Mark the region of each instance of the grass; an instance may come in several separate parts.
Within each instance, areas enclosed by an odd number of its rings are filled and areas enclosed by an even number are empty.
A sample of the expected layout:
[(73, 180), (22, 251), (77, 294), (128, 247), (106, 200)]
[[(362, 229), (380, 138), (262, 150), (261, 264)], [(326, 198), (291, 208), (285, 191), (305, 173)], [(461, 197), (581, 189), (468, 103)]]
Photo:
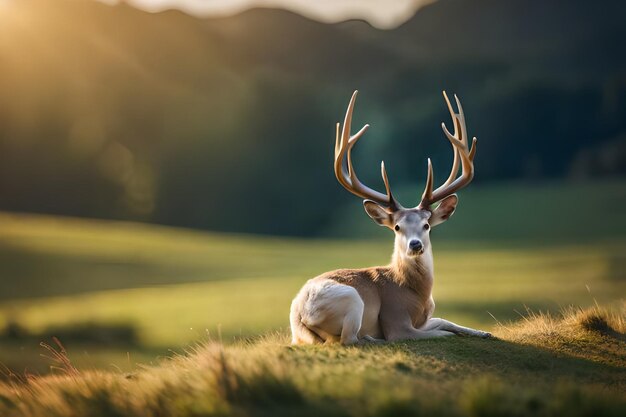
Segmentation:
[[(462, 324), (492, 331), (499, 339), (452, 338), (360, 347), (316, 346), (294, 348), (288, 345), (288, 308), (293, 295), (308, 278), (334, 268), (369, 266), (388, 262), (392, 240), (295, 239), (204, 233), (128, 223), (0, 213), (0, 382), (0, 416), (214, 416), (315, 415), (362, 416), (438, 415), (449, 416), (573, 416), (624, 415), (626, 411), (626, 340), (624, 295), (626, 291), (626, 240), (623, 235), (624, 215), (616, 212), (624, 193), (616, 182), (601, 189), (605, 199), (589, 198), (604, 208), (601, 225), (591, 225), (589, 204), (572, 204), (584, 192), (593, 193), (594, 187), (566, 188), (560, 196), (550, 186), (521, 193), (533, 201), (559, 200), (538, 212), (513, 190), (477, 190), (490, 205), (485, 213), (468, 198), (462, 201), (463, 210), (434, 234), (436, 272), (435, 293), (438, 315)], [(516, 205), (518, 218), (513, 222), (497, 213), (510, 213)], [(453, 240), (447, 228), (461, 230)], [(582, 230), (585, 240), (574, 236)], [(503, 236), (520, 238), (508, 242)]]
[[(171, 350), (179, 351), (191, 343), (211, 337), (230, 342), (238, 338), (287, 329), (289, 304), (295, 293), (307, 279), (327, 270), (386, 263), (392, 250), (390, 241), (308, 240), (213, 234), (125, 223), (25, 215), (1, 214), (0, 223), (0, 362), (13, 369), (35, 373), (45, 373), (50, 365), (38, 355), (40, 341), (51, 343), (51, 336), (58, 336), (76, 356), (81, 365), (88, 367), (132, 369), (137, 362), (149, 362)], [(493, 245), (438, 241), (435, 235), (436, 286), (437, 315), (466, 325), (491, 330), (499, 321), (516, 320), (527, 307), (555, 312), (568, 305), (591, 306), (595, 301), (608, 306), (618, 305), (626, 291), (626, 244), (622, 241), (600, 241), (583, 245), (566, 244), (554, 245)], [(128, 327), (136, 340), (110, 343), (84, 334), (103, 327)], [(2, 328), (11, 325), (24, 329), (29, 337), (1, 338)]]
[(132, 373), (81, 370), (59, 351), (64, 368), (52, 376), (13, 380), (0, 385), (0, 415), (9, 417), (26, 416), (163, 416), (262, 416), (266, 415), (397, 416), (439, 415), (444, 416), (620, 416), (626, 412), (626, 309), (612, 311), (595, 307), (588, 309), (567, 309), (559, 316), (533, 313), (517, 323), (501, 325), (494, 331), (498, 339), (451, 338), (359, 347), (323, 346), (290, 347), (287, 343), (287, 335), (280, 333), (254, 341), (226, 345), (216, 342), (201, 344), (185, 355), (177, 355), (154, 366), (143, 367)]

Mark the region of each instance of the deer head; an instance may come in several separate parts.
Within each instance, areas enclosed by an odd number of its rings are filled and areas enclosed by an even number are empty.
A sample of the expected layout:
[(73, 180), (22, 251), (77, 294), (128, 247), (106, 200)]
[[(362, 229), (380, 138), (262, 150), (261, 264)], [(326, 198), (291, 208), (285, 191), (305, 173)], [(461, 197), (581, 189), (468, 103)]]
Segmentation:
[[(364, 199), (364, 207), (367, 213), (377, 224), (387, 227), (395, 232), (395, 243), (396, 251), (401, 257), (413, 258), (421, 255), (430, 248), (429, 230), (445, 221), (454, 213), (459, 198), (454, 193), (469, 184), (473, 178), (474, 172), (473, 160), (475, 155), (477, 139), (474, 137), (470, 148), (462, 106), (456, 95), (454, 96), (459, 113), (454, 112), (445, 90), (443, 94), (454, 125), (454, 134), (450, 133), (443, 122), (442, 129), (452, 146), (454, 157), (451, 171), (447, 180), (433, 191), (433, 168), (429, 157), (428, 162), (428, 172), (426, 184), (420, 203), (415, 208), (404, 208), (392, 194), (384, 162), (381, 162), (381, 174), (386, 190), (385, 195), (366, 186), (358, 179), (352, 164), (351, 150), (370, 126), (366, 124), (356, 134), (350, 135), (353, 109), (358, 91), (354, 91), (348, 106), (343, 125), (337, 122), (336, 133), (334, 171), (338, 182), (351, 193)], [(460, 167), (461, 174), (457, 175)]]

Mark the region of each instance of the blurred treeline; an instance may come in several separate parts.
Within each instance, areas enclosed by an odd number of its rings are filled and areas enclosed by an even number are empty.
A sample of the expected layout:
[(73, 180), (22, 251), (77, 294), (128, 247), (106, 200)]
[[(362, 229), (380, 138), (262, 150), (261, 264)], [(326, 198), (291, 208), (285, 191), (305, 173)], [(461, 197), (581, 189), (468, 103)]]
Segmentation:
[(411, 20), (395, 30), (381, 31), (357, 20), (328, 26), (285, 11), (258, 8), (230, 18), (198, 19), (176, 11), (150, 14), (123, 4), (113, 7), (87, 0), (11, 0), (0, 11), (0, 209), (137, 220), (218, 230), (305, 235), (319, 234), (331, 220), (333, 209), (349, 200), (335, 180), (331, 170), (335, 123), (342, 118), (352, 89), (361, 89), (355, 116), (355, 129), (367, 121), (373, 126), (356, 150), (356, 165), (364, 182), (380, 187), (379, 162), (385, 158), (393, 185), (414, 184), (416, 204), (426, 172), (426, 156), (432, 156), (439, 181), (447, 175), (451, 161), (450, 147), (440, 130), (441, 120), (450, 123), (440, 90), (458, 93), (464, 105), (470, 134), (479, 136), (476, 183), (510, 179), (601, 178), (626, 174), (626, 5), (623, 1), (519, 0), (441, 0), (419, 11)]

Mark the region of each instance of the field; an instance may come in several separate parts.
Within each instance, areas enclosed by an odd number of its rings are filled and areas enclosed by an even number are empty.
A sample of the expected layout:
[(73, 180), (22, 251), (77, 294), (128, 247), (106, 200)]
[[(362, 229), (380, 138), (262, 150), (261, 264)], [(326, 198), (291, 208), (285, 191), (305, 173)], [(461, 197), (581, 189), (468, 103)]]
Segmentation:
[(281, 334), (232, 345), (205, 343), (153, 366), (143, 366), (131, 372), (111, 371), (88, 371), (75, 367), (59, 347), (49, 349), (58, 367), (57, 376), (12, 378), (8, 383), (0, 383), (0, 414), (7, 417), (124, 416), (260, 416), (269, 415), (391, 416), (623, 416), (626, 409), (626, 323), (623, 312), (612, 313), (600, 308), (565, 311), (562, 316), (532, 315), (517, 325), (498, 326), (495, 339), (453, 338), (408, 342), (379, 346), (323, 346), (289, 347), (286, 336)]
[[(53, 409), (61, 415), (80, 415), (101, 408), (101, 415), (256, 415), (300, 412), (345, 415), (561, 415), (620, 414), (624, 409), (626, 382), (626, 344), (624, 324), (626, 284), (626, 242), (620, 232), (591, 234), (589, 239), (497, 239), (500, 226), (495, 219), (485, 231), (486, 240), (434, 236), (437, 316), (495, 333), (497, 340), (454, 339), (402, 343), (381, 347), (326, 347), (292, 348), (288, 346), (288, 310), (291, 299), (305, 280), (329, 269), (386, 264), (391, 252), (391, 240), (294, 239), (205, 233), (139, 224), (30, 215), (0, 214), (0, 360), (6, 385), (0, 388), (0, 415), (42, 415)], [(123, 396), (138, 380), (144, 388), (132, 400)], [(576, 223), (576, 210), (557, 221), (557, 227)], [(518, 224), (509, 229), (521, 236), (528, 227)], [(549, 221), (538, 219), (532, 227), (549, 227)], [(68, 410), (69, 404), (81, 404), (82, 409)], [(614, 209), (609, 216), (623, 220)]]

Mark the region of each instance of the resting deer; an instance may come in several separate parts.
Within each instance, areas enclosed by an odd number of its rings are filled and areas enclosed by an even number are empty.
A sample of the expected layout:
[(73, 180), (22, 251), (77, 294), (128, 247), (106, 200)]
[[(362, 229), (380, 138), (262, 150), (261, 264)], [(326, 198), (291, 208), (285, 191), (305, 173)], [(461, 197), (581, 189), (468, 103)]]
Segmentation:
[[(334, 169), (336, 178), (343, 187), (363, 200), (365, 211), (378, 224), (395, 231), (395, 245), (391, 263), (387, 266), (331, 271), (309, 280), (295, 297), (291, 305), (290, 320), (293, 344), (309, 344), (329, 342), (339, 342), (345, 345), (366, 342), (377, 342), (450, 336), (455, 334), (483, 337), (491, 337), (489, 333), (461, 326), (439, 318), (431, 318), (435, 307), (432, 295), (434, 275), (432, 248), (429, 235), (430, 229), (444, 222), (454, 213), (458, 200), (454, 193), (470, 183), (474, 173), (473, 161), (476, 149), (476, 137), (469, 146), (462, 106), (455, 94), (458, 113), (455, 113), (445, 92), (443, 94), (454, 124), (454, 134), (450, 133), (443, 122), (442, 128), (453, 148), (454, 158), (451, 173), (443, 185), (434, 190), (432, 162), (428, 158), (428, 175), (421, 201), (417, 207), (408, 209), (401, 206), (392, 194), (384, 164), (381, 162), (381, 172), (386, 191), (385, 195), (367, 187), (357, 177), (351, 161), (351, 150), (370, 125), (365, 126), (351, 137), (351, 122), (357, 91), (355, 91), (349, 103), (342, 128), (337, 122)], [(460, 163), (461, 175), (457, 177)]]

